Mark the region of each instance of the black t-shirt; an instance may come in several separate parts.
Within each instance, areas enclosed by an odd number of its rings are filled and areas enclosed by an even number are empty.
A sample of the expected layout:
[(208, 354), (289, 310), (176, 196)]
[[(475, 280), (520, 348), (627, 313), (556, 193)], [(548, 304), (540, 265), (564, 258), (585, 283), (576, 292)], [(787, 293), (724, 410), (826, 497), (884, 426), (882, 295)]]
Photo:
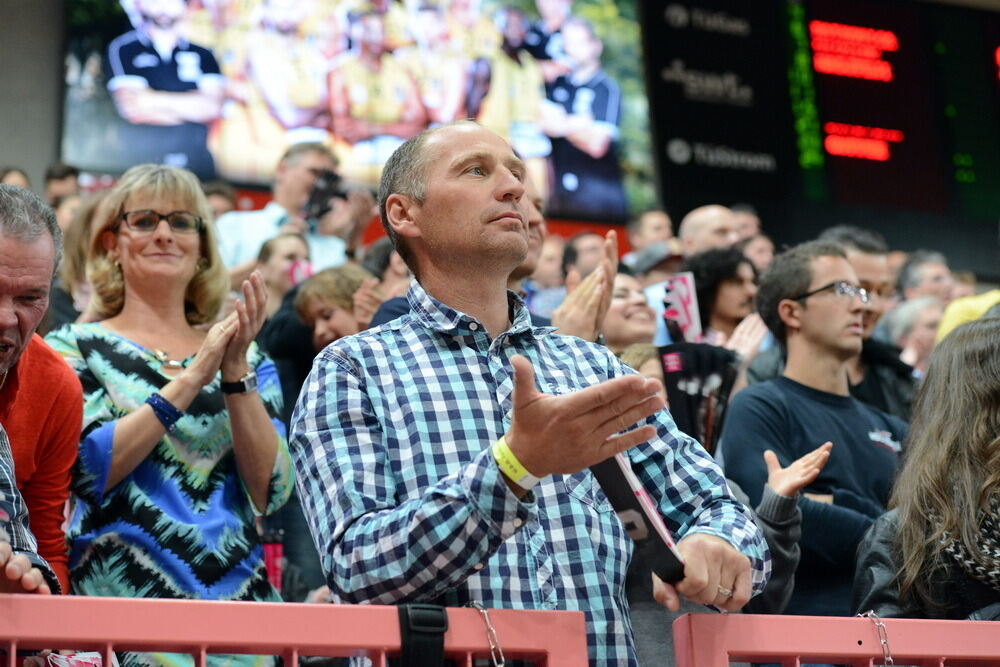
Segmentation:
[(773, 449), (784, 467), (829, 440), (834, 443), (829, 460), (816, 481), (805, 490), (817, 494), (832, 494), (835, 501), (831, 504), (800, 498), (803, 513), (801, 542), (802, 558), (795, 576), (795, 589), (786, 614), (851, 615), (851, 591), (857, 545), (868, 528), (885, 510), (907, 427), (902, 421), (850, 397), (819, 391), (783, 377), (750, 386), (735, 396), (729, 407), (720, 448), (726, 475), (742, 487), (754, 505), (759, 503), (768, 475), (762, 452)]
[[(114, 39), (108, 47), (109, 86), (111, 90), (132, 85), (145, 87), (152, 90), (179, 93), (198, 89), (200, 83), (205, 77), (222, 76), (219, 64), (209, 49), (180, 39), (168, 57), (162, 57), (146, 36), (138, 31), (133, 30)], [(207, 148), (207, 126), (201, 123), (187, 122), (176, 125), (133, 124), (124, 122), (120, 135), (124, 157), (132, 164), (147, 162), (162, 163), (189, 169), (204, 180), (215, 176), (214, 162)]]
[(548, 32), (543, 21), (539, 20), (531, 24), (525, 37), (524, 44), (527, 51), (537, 60), (557, 60), (565, 57), (561, 29), (553, 32)]
[(627, 216), (625, 197), (616, 139), (621, 116), (621, 95), (619, 85), (603, 71), (599, 71), (586, 82), (576, 82), (570, 77), (562, 76), (546, 86), (546, 98), (562, 107), (567, 113), (588, 115), (598, 122), (608, 126), (614, 138), (610, 147), (602, 157), (595, 158), (582, 151), (565, 138), (553, 138), (551, 156), (554, 174), (550, 206), (561, 216), (581, 219), (624, 220)]

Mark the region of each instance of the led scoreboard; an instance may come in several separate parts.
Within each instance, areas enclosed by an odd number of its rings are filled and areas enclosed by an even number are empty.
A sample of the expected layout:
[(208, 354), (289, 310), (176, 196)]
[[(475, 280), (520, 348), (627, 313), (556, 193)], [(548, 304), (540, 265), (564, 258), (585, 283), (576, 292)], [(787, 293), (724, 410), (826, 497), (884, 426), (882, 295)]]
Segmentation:
[(675, 217), (702, 203), (752, 203), (762, 211), (766, 229), (783, 242), (804, 241), (829, 224), (852, 223), (881, 230), (895, 247), (911, 250), (921, 246), (942, 249), (957, 266), (1000, 280), (997, 222), (1000, 218), (1000, 13), (903, 0), (770, 0), (762, 3), (733, 0), (659, 0), (645, 4), (647, 67), (660, 178), (666, 206)]

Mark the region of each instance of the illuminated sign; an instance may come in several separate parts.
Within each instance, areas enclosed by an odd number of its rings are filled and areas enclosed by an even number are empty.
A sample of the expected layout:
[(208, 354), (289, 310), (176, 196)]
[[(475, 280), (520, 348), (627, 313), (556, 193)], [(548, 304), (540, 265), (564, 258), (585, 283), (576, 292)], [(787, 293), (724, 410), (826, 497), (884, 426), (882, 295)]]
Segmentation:
[(788, 69), (789, 90), (799, 155), (799, 165), (804, 170), (815, 170), (823, 167), (824, 159), (820, 146), (820, 126), (812, 71), (809, 67), (809, 55), (806, 37), (805, 10), (801, 5), (790, 3), (788, 7), (788, 28), (793, 50), (793, 54)]
[(894, 76), (891, 63), (883, 59), (884, 52), (894, 52), (900, 48), (895, 32), (823, 21), (814, 20), (809, 22), (810, 42), (813, 53), (813, 69), (819, 73), (886, 82), (892, 81)]
[(898, 143), (903, 141), (904, 133), (899, 130), (881, 128), (834, 122), (826, 122), (823, 127), (826, 137), (824, 141), (824, 148), (828, 154), (843, 157), (886, 162), (890, 157), (890, 143)]

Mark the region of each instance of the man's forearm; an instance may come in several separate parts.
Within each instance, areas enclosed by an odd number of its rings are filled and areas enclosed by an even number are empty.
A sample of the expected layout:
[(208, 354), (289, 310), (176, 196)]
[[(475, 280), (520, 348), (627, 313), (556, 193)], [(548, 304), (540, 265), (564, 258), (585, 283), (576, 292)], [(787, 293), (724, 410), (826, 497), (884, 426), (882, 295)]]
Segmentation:
[[(335, 517), (332, 528), (321, 528), (321, 538), (327, 546), (321, 557), (332, 591), (339, 601), (352, 603), (367, 602), (393, 604), (405, 601), (431, 600), (456, 587), (482, 567), (500, 545), (527, 522), (533, 510), (510, 494), (488, 448), (479, 457), (456, 473), (440, 480), (417, 496), (392, 507), (382, 505), (390, 500), (386, 494), (381, 504), (362, 514), (342, 514)], [(334, 507), (370, 505), (374, 499), (348, 487), (335, 489)], [(308, 491), (312, 481), (299, 482), (307, 515), (317, 511), (315, 495)]]

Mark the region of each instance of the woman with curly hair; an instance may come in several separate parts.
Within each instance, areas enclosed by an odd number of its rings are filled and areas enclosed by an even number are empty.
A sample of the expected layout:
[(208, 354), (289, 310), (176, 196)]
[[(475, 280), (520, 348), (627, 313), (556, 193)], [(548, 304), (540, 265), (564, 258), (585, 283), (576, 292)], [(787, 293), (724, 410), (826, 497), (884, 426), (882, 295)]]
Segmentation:
[(916, 400), (903, 464), (890, 501), (891, 511), (878, 520), (861, 545), (854, 589), (857, 611), (874, 610), (879, 616), (954, 619), (1000, 619), (1000, 318), (983, 318), (954, 329), (935, 349)]

